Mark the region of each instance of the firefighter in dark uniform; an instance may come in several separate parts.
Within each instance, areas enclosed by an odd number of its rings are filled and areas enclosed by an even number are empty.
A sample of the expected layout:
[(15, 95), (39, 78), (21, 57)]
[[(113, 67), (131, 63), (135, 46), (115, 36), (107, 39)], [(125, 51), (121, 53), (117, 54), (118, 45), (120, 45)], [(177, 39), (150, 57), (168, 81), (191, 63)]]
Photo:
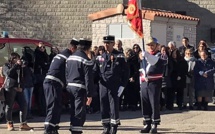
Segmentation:
[(141, 90), (141, 96), (142, 112), (144, 120), (144, 128), (139, 132), (144, 133), (157, 133), (157, 126), (160, 122), (160, 92), (162, 84), (162, 77), (164, 65), (167, 63), (167, 59), (163, 58), (161, 58), (161, 54), (158, 50), (159, 48), (159, 44), (157, 43), (157, 39), (155, 38), (150, 37), (147, 43), (146, 44), (146, 49), (145, 53), (144, 50), (140, 56), (142, 60), (142, 67), (140, 70)]
[(104, 36), (103, 39), (104, 45), (106, 52), (100, 56), (97, 57), (96, 64), (94, 65), (94, 69), (95, 77), (100, 77), (99, 82), (100, 97), (101, 109), (101, 119), (103, 127), (104, 127), (103, 134), (116, 134), (118, 125), (120, 124), (119, 115), (119, 98), (123, 91), (126, 85), (129, 78), (129, 68), (123, 53), (113, 49), (113, 47), (115, 43), (115, 37), (113, 36), (107, 35), (109, 36)]
[(58, 125), (60, 121), (61, 108), (62, 102), (61, 104), (62, 97), (62, 93), (63, 89), (66, 85), (66, 74), (65, 76), (66, 62), (67, 58), (75, 52), (78, 44), (79, 44), (79, 41), (75, 39), (72, 39), (67, 49), (66, 49), (59, 54), (56, 55), (53, 59), (49, 69), (46, 77), (45, 78), (43, 85), (47, 108), (47, 115), (45, 121), (45, 134), (58, 134), (59, 125), (58, 127)]
[(86, 117), (86, 105), (90, 105), (90, 104), (92, 100), (92, 94), (94, 86), (93, 75), (92, 70), (94, 62), (88, 58), (90, 57), (86, 56), (89, 55), (92, 43), (91, 41), (81, 39), (76, 52), (68, 58), (66, 66), (67, 80), (67, 90), (70, 94), (71, 108), (71, 116), (70, 121), (71, 125), (70, 129), (72, 134), (81, 134)]

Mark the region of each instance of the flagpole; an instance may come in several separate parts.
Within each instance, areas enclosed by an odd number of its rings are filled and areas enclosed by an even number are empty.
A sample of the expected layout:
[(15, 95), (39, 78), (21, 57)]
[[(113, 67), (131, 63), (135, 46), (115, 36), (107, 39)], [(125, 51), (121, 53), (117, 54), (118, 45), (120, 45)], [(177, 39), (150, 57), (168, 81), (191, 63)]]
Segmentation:
[[(142, 20), (142, 0), (138, 0), (138, 7), (140, 11), (141, 9), (141, 17), (140, 17)], [(142, 41), (142, 50), (145, 51), (144, 40), (144, 36), (143, 34)], [(141, 22), (142, 22), (142, 21), (141, 20)], [(142, 26), (143, 26), (143, 25), (142, 24)]]

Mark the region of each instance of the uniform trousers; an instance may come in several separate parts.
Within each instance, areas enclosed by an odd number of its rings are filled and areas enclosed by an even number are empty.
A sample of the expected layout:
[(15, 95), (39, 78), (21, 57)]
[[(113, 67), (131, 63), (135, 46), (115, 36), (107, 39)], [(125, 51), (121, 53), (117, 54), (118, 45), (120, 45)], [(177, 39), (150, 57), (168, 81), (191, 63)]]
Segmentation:
[(87, 98), (86, 93), (86, 89), (84, 89), (76, 87), (67, 87), (67, 91), (70, 93), (71, 109), (70, 115), (71, 113), (70, 122), (70, 127), (72, 132), (77, 132), (82, 133), (84, 122), (85, 124), (86, 116), (86, 104)]
[(119, 115), (119, 105), (118, 88), (120, 88), (116, 86), (110, 89), (111, 88), (107, 88), (107, 86), (105, 84), (101, 83), (99, 84), (100, 94), (100, 105), (101, 109), (102, 123), (104, 125), (111, 124), (112, 126), (116, 126), (120, 124)]
[(160, 93), (161, 89), (162, 81), (161, 79), (152, 81), (144, 82), (141, 85), (141, 96), (142, 110), (142, 114), (144, 119), (144, 123), (147, 124), (159, 124), (160, 122)]
[(47, 114), (45, 120), (45, 129), (46, 131), (57, 130), (59, 128), (58, 124), (60, 123), (60, 119), (62, 106), (62, 85), (59, 83), (55, 81), (51, 80), (45, 80), (43, 85), (44, 87), (44, 91), (46, 102), (47, 110)]

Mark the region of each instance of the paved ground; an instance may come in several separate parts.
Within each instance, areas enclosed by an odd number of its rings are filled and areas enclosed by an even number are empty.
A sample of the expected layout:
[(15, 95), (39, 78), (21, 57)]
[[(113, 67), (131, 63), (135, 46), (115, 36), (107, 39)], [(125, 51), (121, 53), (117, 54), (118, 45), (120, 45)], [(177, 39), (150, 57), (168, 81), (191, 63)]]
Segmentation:
[[(211, 104), (208, 111), (198, 111), (194, 110), (190, 111), (185, 111), (187, 110), (180, 111), (176, 108), (172, 111), (162, 111), (161, 119), (162, 119), (161, 125), (159, 127), (158, 131), (163, 134), (165, 133), (172, 134), (170, 133), (177, 134), (215, 134), (215, 105)], [(122, 125), (119, 128), (118, 134), (138, 134), (140, 129), (142, 128), (142, 124), (141, 111), (136, 111), (134, 112), (130, 111), (126, 111), (124, 112), (120, 112), (121, 122)], [(29, 121), (29, 125), (35, 128), (33, 132), (22, 132), (18, 131), (18, 126), (19, 126), (18, 119), (16, 115), (13, 116), (16, 116), (15, 122), (15, 126), (17, 130), (17, 131), (9, 132), (6, 130), (6, 126), (4, 121), (1, 122), (0, 127), (0, 134), (31, 134), (33, 133), (38, 134), (42, 134), (43, 132), (43, 125), (44, 117), (39, 117), (35, 116), (34, 119), (33, 119)], [(102, 128), (100, 122), (100, 114), (88, 114), (87, 116), (87, 120), (85, 124), (84, 131), (85, 134), (101, 134), (102, 130)], [(62, 116), (62, 122), (60, 125), (61, 127), (59, 133), (62, 134), (70, 134), (69, 130), (68, 132), (69, 126), (69, 116), (66, 112)]]

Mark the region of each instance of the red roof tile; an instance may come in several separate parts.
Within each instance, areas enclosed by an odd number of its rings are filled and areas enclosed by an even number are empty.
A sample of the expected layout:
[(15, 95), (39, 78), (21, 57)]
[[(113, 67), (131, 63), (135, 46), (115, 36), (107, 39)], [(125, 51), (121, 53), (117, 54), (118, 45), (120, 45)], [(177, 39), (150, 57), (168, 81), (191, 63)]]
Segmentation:
[[(161, 17), (172, 18), (186, 20), (194, 21), (198, 21), (201, 19), (185, 15), (182, 15), (168, 11), (161, 10), (149, 9), (142, 9), (142, 15), (143, 19), (154, 20), (156, 16), (157, 17)], [(96, 20), (104, 18), (115, 15), (120, 14), (127, 13), (127, 8), (126, 10), (122, 4), (120, 4), (115, 8), (111, 8), (101, 11), (94, 13), (88, 15), (88, 18), (93, 21)]]

